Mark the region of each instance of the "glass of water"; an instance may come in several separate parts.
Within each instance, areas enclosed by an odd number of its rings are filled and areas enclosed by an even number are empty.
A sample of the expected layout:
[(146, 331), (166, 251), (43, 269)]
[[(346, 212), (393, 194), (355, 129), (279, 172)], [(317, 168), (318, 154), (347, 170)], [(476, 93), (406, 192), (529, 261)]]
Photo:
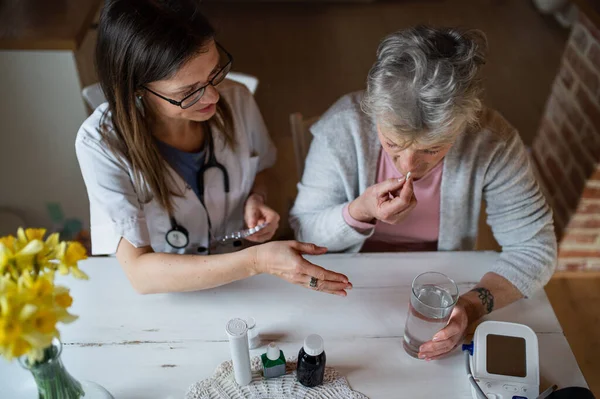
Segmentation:
[(409, 305), (409, 310), (405, 327), (403, 345), (406, 352), (411, 356), (417, 358), (420, 346), (426, 342), (430, 341), (436, 333), (445, 327), (459, 296), (459, 291), (455, 282), (444, 274), (436, 272), (427, 272), (419, 275), (413, 280)]

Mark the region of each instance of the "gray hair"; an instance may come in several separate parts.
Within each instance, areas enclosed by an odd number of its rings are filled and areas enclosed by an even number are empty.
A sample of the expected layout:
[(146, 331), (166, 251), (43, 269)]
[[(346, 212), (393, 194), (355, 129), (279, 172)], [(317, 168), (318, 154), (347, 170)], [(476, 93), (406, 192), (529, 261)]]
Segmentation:
[(468, 31), (452, 28), (436, 29), (423, 26), (396, 32), (386, 37), (379, 46), (377, 53), (377, 60), (369, 72), (366, 92), (362, 104), (363, 110), (373, 118), (411, 141), (427, 143), (448, 143), (453, 141), (457, 133), (449, 128), (456, 125), (463, 126), (476, 122), (478, 113), (482, 107), (480, 70), (485, 61), (487, 46), (485, 35), (479, 31), (472, 30)]

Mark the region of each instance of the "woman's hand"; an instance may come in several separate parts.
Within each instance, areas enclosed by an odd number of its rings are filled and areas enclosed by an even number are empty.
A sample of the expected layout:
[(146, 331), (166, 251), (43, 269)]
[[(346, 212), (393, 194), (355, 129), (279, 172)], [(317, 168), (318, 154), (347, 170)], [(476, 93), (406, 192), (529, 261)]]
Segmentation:
[(484, 275), (480, 282), (476, 287), (459, 298), (446, 327), (435, 334), (432, 340), (421, 345), (419, 352), (419, 358), (434, 360), (446, 354), (462, 343), (468, 327), (485, 315), (514, 302), (523, 297), (520, 291), (507, 279), (493, 272), (489, 272)]
[(404, 178), (398, 179), (393, 178), (371, 186), (362, 194), (356, 199), (350, 203), (348, 210), (351, 216), (356, 220), (369, 223), (376, 219), (389, 224), (397, 224), (404, 220), (416, 205), (417, 201), (414, 195), (412, 178), (405, 180)]
[(251, 194), (246, 201), (244, 211), (244, 220), (249, 229), (266, 223), (268, 225), (258, 232), (246, 238), (249, 241), (259, 243), (265, 242), (271, 239), (274, 235), (279, 225), (280, 216), (276, 212), (266, 205), (265, 205), (263, 197), (257, 194)]
[(428, 360), (435, 360), (447, 354), (463, 342), (468, 327), (470, 323), (468, 310), (470, 304), (461, 296), (458, 300), (452, 312), (446, 327), (436, 333), (431, 341), (427, 342), (420, 346), (418, 358)]
[[(254, 263), (256, 272), (271, 274), (292, 283), (327, 293), (343, 296), (347, 295), (346, 290), (352, 288), (352, 284), (350, 283), (345, 275), (328, 270), (309, 262), (301, 256), (304, 254), (309, 255), (320, 255), (326, 253), (327, 248), (317, 246), (313, 244), (302, 243), (295, 241), (275, 241), (250, 248), (255, 251)], [(317, 279), (316, 287), (310, 287), (310, 282), (312, 277)]]

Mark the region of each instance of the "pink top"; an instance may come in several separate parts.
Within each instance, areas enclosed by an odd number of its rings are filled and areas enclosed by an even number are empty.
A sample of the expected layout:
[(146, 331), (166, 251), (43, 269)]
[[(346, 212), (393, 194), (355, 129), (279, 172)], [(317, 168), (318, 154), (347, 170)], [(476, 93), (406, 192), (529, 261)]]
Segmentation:
[[(390, 252), (428, 250), (437, 250), (437, 243), (439, 231), (440, 211), (440, 190), (443, 168), (443, 161), (421, 178), (421, 179), (413, 181), (414, 194), (417, 200), (417, 205), (399, 225), (393, 225), (377, 220), (375, 224), (356, 221), (349, 213), (347, 204), (343, 210), (343, 215), (346, 222), (358, 231), (365, 231), (375, 228), (373, 235), (364, 242), (361, 252)], [(396, 168), (391, 157), (381, 149), (376, 179), (377, 184), (389, 178), (399, 178), (404, 177)]]

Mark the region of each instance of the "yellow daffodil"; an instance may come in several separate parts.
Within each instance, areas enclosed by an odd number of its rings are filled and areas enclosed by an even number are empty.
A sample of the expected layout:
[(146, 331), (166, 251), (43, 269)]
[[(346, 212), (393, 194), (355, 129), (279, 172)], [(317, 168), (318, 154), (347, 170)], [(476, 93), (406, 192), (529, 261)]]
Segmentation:
[(36, 279), (29, 273), (23, 273), (18, 280), (18, 284), (20, 288), (25, 294), (29, 302), (36, 305), (45, 304), (51, 304), (53, 301), (54, 290), (53, 279), (54, 277), (52, 273), (48, 273), (37, 277)]
[[(42, 228), (29, 228), (24, 231), (24, 234), (28, 243), (29, 241), (38, 240), (43, 241), (44, 237), (46, 233), (46, 229)], [(23, 232), (22, 228), (18, 231)], [(19, 232), (18, 233), (20, 236)]]
[(11, 235), (3, 237), (0, 237), (0, 276), (7, 272), (11, 272), (7, 269), (9, 266), (9, 262), (11, 262), (14, 256), (14, 252), (16, 244), (16, 238)]
[(59, 321), (65, 324), (68, 324), (78, 319), (78, 317), (69, 313), (67, 310), (72, 305), (73, 301), (68, 288), (61, 286), (55, 286), (53, 295), (54, 301), (54, 307), (58, 320)]
[(13, 310), (12, 311), (13, 304), (6, 300), (1, 305), (2, 312), (2, 316), (0, 319), (0, 345), (13, 341), (19, 338), (21, 334), (22, 330), (21, 325)]
[[(9, 349), (13, 357), (20, 357), (26, 354), (32, 350), (31, 346), (24, 338), (19, 338), (13, 342), (9, 345)], [(36, 353), (35, 358), (37, 359), (41, 358), (39, 349)]]
[(56, 324), (58, 320), (56, 315), (53, 311), (48, 309), (44, 309), (37, 312), (33, 316), (31, 321), (35, 329), (39, 332), (43, 334), (51, 334), (55, 329)]
[[(13, 279), (17, 279), (23, 270), (35, 271), (36, 262), (34, 260), (35, 256), (43, 249), (44, 245), (42, 240), (34, 239), (27, 242), (24, 231), (20, 228), (17, 239), (11, 236), (5, 237), (0, 241), (0, 273), (4, 274), (8, 273), (12, 275)], [(25, 237), (24, 241), (21, 239)]]
[(60, 286), (57, 286), (55, 290), (55, 302), (59, 307), (64, 309), (68, 308), (72, 305), (73, 301), (73, 299), (70, 294), (68, 289), (64, 287)]
[(11, 314), (6, 314), (8, 315), (0, 317), (0, 354), (10, 360), (15, 357), (20, 357), (27, 353), (31, 348), (31, 346), (23, 336), (23, 326), (19, 318)]
[(59, 234), (58, 233), (54, 233), (50, 235), (49, 235), (44, 244), (45, 244), (46, 252), (47, 252), (47, 256), (53, 258), (51, 259), (55, 259), (57, 254), (58, 249), (60, 244), (59, 238)]
[(56, 261), (58, 248), (59, 248), (59, 237), (58, 233), (54, 233), (49, 236), (44, 242), (44, 247), (38, 253), (35, 258), (36, 266), (40, 271), (54, 271), (58, 266)]
[(19, 339), (21, 335), (21, 326), (18, 321), (19, 320), (13, 319), (8, 319), (4, 320), (0, 320), (0, 344), (9, 343)]
[(19, 294), (18, 286), (7, 276), (0, 279), (0, 354), (9, 359), (24, 355), (30, 347), (24, 339), (23, 335), (24, 326), (20, 317), (23, 312), (24, 305), (22, 299)]
[(31, 266), (35, 270), (40, 271), (45, 269), (50, 270), (57, 270), (58, 264), (56, 263), (57, 253), (60, 243), (58, 233), (51, 234), (44, 242), (46, 230), (29, 228), (30, 229), (19, 229), (17, 233), (16, 245), (15, 246), (17, 250), (23, 248), (32, 242), (43, 242), (43, 246), (36, 254), (34, 261)]
[(43, 360), (45, 348), (51, 345), (53, 338), (59, 338), (58, 323), (70, 323), (78, 318), (67, 311), (74, 304), (68, 288), (54, 285), (55, 270), (65, 274), (71, 274), (77, 278), (87, 279), (87, 275), (79, 269), (78, 262), (87, 258), (85, 249), (79, 242), (61, 242), (57, 233), (51, 234), (45, 239), (46, 229), (25, 229), (20, 228), (15, 236), (0, 237), (0, 355), (10, 360), (14, 358), (26, 355), (30, 362)]
[(0, 237), (0, 243), (4, 245), (9, 248), (14, 248), (16, 242), (16, 238), (14, 236), (10, 235), (2, 237)]
[[(56, 328), (57, 322), (68, 323), (74, 321), (76, 317), (68, 313), (66, 309), (72, 301), (66, 287), (55, 287), (52, 283), (41, 277), (44, 283), (38, 286), (35, 281), (33, 285), (41, 289), (45, 296), (49, 295), (52, 301), (47, 300), (32, 302), (31, 288), (27, 283), (27, 279), (22, 279), (17, 285), (6, 276), (3, 280), (0, 289), (0, 354), (9, 359), (27, 354), (31, 360), (39, 360), (39, 356), (43, 355), (43, 349), (50, 345), (53, 338), (60, 336)], [(48, 295), (47, 289), (51, 289)]]
[(78, 262), (81, 260), (87, 259), (86, 251), (82, 244), (78, 242), (64, 242), (60, 244), (57, 256), (60, 263), (58, 269), (61, 274), (68, 274), (69, 272), (75, 277), (79, 279), (88, 279), (88, 276), (78, 268)]

